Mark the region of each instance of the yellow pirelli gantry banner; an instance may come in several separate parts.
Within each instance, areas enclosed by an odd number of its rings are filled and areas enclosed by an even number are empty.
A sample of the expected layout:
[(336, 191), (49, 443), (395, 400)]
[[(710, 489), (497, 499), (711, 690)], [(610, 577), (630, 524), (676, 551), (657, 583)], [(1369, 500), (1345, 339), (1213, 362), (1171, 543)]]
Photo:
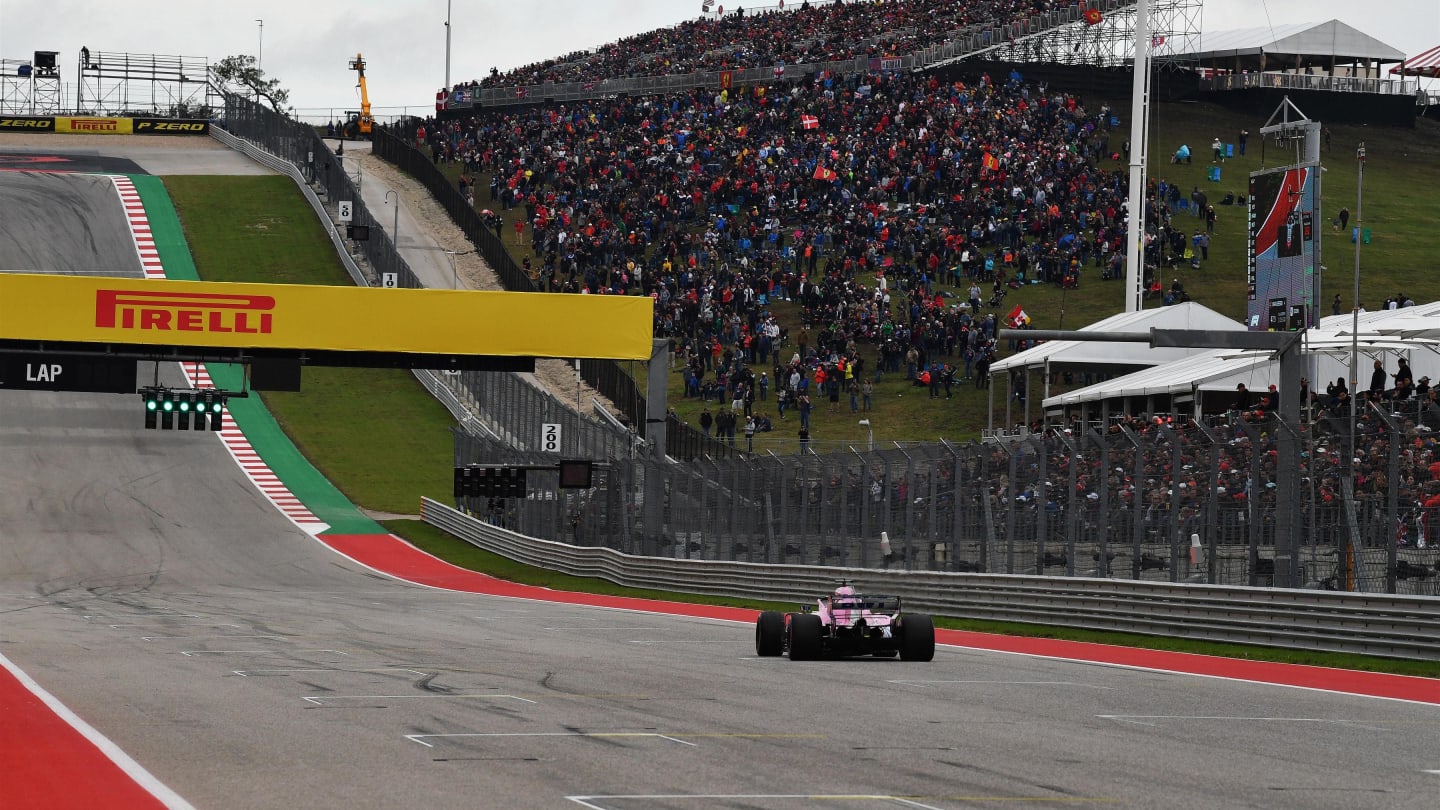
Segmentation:
[(652, 345), (652, 301), (649, 297), (370, 288), (173, 281), (0, 273), (0, 340), (44, 340), (207, 347), (329, 350), (484, 356), (649, 359)]

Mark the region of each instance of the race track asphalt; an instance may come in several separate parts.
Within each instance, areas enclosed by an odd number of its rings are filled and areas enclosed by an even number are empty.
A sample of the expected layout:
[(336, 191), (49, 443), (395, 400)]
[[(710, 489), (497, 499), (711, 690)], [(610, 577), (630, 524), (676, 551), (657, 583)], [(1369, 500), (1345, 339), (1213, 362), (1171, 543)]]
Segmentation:
[[(1440, 794), (1440, 708), (1413, 703), (969, 649), (942, 648), (932, 664), (872, 659), (810, 662), (755, 658), (749, 624), (447, 592), (399, 582), (339, 556), (283, 518), (254, 488), (213, 434), (142, 430), (137, 397), (0, 391), (0, 652), (184, 799), (197, 808), (758, 808), (934, 808), (1100, 806), (1147, 808), (1432, 808)], [(106, 209), (104, 184), (71, 179), (32, 197)], [(112, 228), (97, 228), (94, 251), (107, 262), (129, 249)], [(50, 257), (20, 228), (0, 256)], [(1, 196), (18, 176), (0, 173)]]

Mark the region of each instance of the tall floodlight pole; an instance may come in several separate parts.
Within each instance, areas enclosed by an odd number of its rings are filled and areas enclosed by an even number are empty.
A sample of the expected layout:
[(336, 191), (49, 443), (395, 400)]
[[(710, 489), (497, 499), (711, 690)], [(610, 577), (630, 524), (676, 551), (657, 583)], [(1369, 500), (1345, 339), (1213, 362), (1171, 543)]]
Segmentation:
[(451, 0), (447, 0), (447, 14), (445, 24), (445, 72), (444, 85), (443, 89), (448, 93), (451, 88), (450, 79), (451, 57)]
[(258, 26), (258, 41), (257, 68), (263, 70), (263, 30), (264, 24), (263, 19), (256, 19)]
[(1136, 5), (1134, 73), (1132, 91), (1129, 185), (1125, 288), (1125, 312), (1135, 312), (1143, 308), (1143, 265), (1144, 261), (1146, 160), (1148, 149), (1148, 103), (1150, 52), (1149, 23), (1149, 0), (1138, 0)]
[[(1350, 467), (1351, 492), (1353, 492), (1356, 469), (1356, 457), (1358, 446), (1356, 435), (1359, 403), (1358, 328), (1358, 318), (1361, 307), (1360, 290), (1360, 258), (1363, 235), (1363, 181), (1366, 152), (1364, 141), (1357, 145), (1356, 155), (1358, 167), (1357, 184), (1357, 201), (1354, 236), (1355, 249), (1352, 321), (1352, 347), (1350, 359), (1350, 403), (1347, 457)], [(1361, 541), (1359, 537), (1350, 537), (1350, 545), (1340, 562), (1344, 570), (1343, 587), (1347, 590), (1353, 589), (1351, 562), (1354, 551)]]

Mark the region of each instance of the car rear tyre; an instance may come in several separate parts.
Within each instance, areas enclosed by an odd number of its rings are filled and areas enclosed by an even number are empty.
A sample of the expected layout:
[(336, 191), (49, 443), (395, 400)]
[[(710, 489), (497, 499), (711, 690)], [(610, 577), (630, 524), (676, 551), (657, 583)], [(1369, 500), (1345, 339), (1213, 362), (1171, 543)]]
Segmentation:
[(934, 659), (935, 645), (935, 636), (933, 622), (930, 616), (922, 614), (911, 614), (903, 616), (900, 644), (900, 656), (903, 661), (930, 661)]
[(822, 650), (822, 624), (819, 617), (811, 614), (793, 614), (789, 626), (789, 656), (791, 660), (808, 660), (820, 657)]
[(756, 624), (755, 647), (757, 656), (768, 657), (780, 656), (784, 650), (786, 626), (784, 614), (776, 611), (765, 611), (760, 614)]

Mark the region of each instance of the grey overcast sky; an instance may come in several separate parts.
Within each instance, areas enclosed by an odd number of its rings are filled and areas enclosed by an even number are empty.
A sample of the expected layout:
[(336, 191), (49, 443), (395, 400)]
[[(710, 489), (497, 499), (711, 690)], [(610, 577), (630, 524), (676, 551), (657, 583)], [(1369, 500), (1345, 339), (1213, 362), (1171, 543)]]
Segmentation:
[[(358, 102), (355, 75), (347, 66), (356, 53), (364, 53), (370, 97), (378, 115), (405, 107), (433, 109), (434, 94), (444, 81), (446, 0), (187, 0), (0, 0), (0, 59), (28, 60), (35, 49), (58, 51), (63, 82), (74, 83), (81, 45), (93, 51), (204, 57), (213, 62), (232, 54), (260, 55), (265, 72), (291, 90), (291, 102), (302, 114), (324, 116), (327, 109), (354, 108)], [(450, 0), (452, 83), (484, 76), (493, 64), (504, 70), (699, 16), (701, 0)], [(1338, 19), (1411, 55), (1440, 44), (1440, 0), (1205, 0), (1201, 27), (1203, 32)], [(735, 0), (716, 0), (727, 8)], [(762, 3), (742, 3), (751, 10)]]

